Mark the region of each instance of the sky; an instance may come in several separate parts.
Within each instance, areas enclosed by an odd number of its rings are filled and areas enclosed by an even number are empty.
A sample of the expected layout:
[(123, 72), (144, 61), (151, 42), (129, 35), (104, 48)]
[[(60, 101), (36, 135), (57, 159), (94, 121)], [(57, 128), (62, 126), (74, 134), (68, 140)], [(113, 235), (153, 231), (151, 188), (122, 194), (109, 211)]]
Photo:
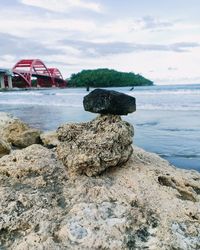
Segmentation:
[(126, 72), (133, 72), (142, 75), (158, 84), (183, 84), (200, 83), (200, 0), (85, 0), (0, 0), (0, 68), (12, 68), (19, 59), (41, 59), (49, 67), (58, 67), (65, 78), (69, 78), (72, 73), (76, 73), (84, 69), (108, 68)]

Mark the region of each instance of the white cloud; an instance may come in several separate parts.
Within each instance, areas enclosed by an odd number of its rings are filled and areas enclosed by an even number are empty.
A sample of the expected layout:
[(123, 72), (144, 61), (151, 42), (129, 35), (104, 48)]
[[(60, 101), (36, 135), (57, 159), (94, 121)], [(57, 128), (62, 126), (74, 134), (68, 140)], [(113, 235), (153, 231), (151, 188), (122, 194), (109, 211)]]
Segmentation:
[(32, 6), (46, 9), (51, 11), (58, 12), (67, 12), (74, 8), (80, 8), (85, 9), (96, 12), (101, 12), (102, 10), (102, 6), (98, 3), (93, 1), (87, 2), (83, 0), (21, 0), (21, 3)]
[(17, 61), (16, 56), (11, 55), (7, 54), (0, 56), (1, 66), (2, 67), (7, 68), (11, 68), (16, 62)]
[[(200, 58), (200, 49), (198, 46), (200, 42), (199, 27), (199, 23), (196, 22), (192, 23), (193, 20), (177, 21), (171, 17), (168, 19), (150, 16), (143, 17), (129, 16), (122, 18), (118, 15), (108, 15), (108, 13), (104, 13), (104, 19), (99, 19), (100, 15), (89, 15), (92, 14), (81, 10), (89, 10), (94, 12), (98, 12), (102, 11), (102, 7), (97, 1), (87, 0), (18, 0), (25, 5), (20, 5), (20, 9), (14, 7), (2, 9), (0, 17), (1, 49), (1, 67), (12, 67), (16, 61), (22, 57), (26, 58), (40, 58), (49, 66), (57, 66), (62, 72), (64, 77), (68, 77), (72, 73), (77, 72), (83, 69), (107, 67), (123, 71), (132, 71), (136, 73), (140, 73), (150, 79), (161, 82), (170, 82), (189, 81), (189, 78), (198, 81)], [(69, 15), (64, 12), (70, 11)], [(34, 6), (42, 9), (34, 8)]]
[[(92, 30), (96, 30), (96, 25), (92, 20), (86, 19), (77, 18), (77, 19), (73, 18), (53, 17), (49, 16), (27, 15), (22, 11), (2, 10), (0, 17), (0, 32), (22, 37), (31, 38), (45, 42), (47, 41), (51, 43), (55, 40), (65, 38), (65, 37), (75, 33), (81, 34), (82, 33), (87, 33)], [(9, 19), (6, 18), (9, 16)]]

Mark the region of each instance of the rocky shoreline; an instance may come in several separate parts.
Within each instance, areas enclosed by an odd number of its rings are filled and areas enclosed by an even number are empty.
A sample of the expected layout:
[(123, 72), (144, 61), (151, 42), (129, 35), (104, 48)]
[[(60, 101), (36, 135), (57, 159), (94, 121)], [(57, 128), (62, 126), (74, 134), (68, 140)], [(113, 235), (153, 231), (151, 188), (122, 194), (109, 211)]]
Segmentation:
[(18, 119), (4, 113), (0, 113), (0, 211), (0, 249), (24, 250), (29, 249), (159, 249), (200, 249), (200, 175), (197, 171), (179, 169), (174, 167), (158, 156), (131, 145), (133, 132), (133, 128), (116, 115), (101, 115), (88, 123), (61, 125), (56, 132), (43, 133), (30, 127)]

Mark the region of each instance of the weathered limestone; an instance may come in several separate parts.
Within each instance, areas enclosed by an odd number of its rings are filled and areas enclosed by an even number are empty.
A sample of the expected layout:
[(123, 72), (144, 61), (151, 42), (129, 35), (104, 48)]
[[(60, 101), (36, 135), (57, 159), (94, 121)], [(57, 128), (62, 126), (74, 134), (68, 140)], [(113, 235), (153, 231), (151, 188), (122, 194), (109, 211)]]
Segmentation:
[(40, 136), (42, 143), (45, 147), (51, 148), (55, 147), (60, 143), (58, 139), (58, 135), (57, 135), (56, 131), (51, 131), (49, 132), (45, 132), (40, 134)]
[(4, 113), (0, 113), (0, 134), (1, 138), (2, 138), (13, 146), (21, 148), (23, 148), (36, 143), (36, 144), (41, 142), (40, 139), (40, 134), (41, 132), (37, 129), (33, 129), (31, 128), (26, 124), (20, 120)]
[(122, 121), (119, 116), (109, 115), (101, 115), (92, 121), (87, 123), (73, 124), (67, 124), (60, 127), (57, 129), (58, 138), (61, 142), (57, 148), (58, 157), (62, 160), (70, 173), (77, 174), (85, 174), (89, 176), (98, 175), (106, 169), (110, 167), (115, 167), (120, 166), (128, 160), (132, 152), (132, 145), (133, 127), (128, 122)]
[(18, 118), (15, 118), (11, 115), (4, 112), (0, 112), (0, 132), (2, 135), (2, 131), (5, 126), (10, 123), (14, 120)]
[(13, 151), (11, 154), (0, 159), (0, 248), (14, 250), (57, 249), (62, 250), (67, 249), (71, 250), (94, 249), (123, 249), (128, 250), (132, 249), (139, 250), (145, 249), (156, 250), (168, 250), (172, 249), (191, 250), (199, 249), (200, 224), (200, 176), (199, 172), (177, 169), (171, 166), (167, 162), (156, 155), (148, 153), (134, 146), (130, 159), (121, 168), (110, 168), (100, 176), (90, 177), (79, 175), (69, 178), (62, 163), (56, 158), (56, 154), (51, 150), (39, 145), (32, 145), (24, 149)]
[[(110, 249), (140, 250), (144, 249), (157, 250), (195, 250), (200, 248), (200, 173), (192, 170), (184, 170), (175, 168), (156, 154), (148, 153), (141, 149), (131, 146), (133, 131), (132, 126), (115, 115), (101, 115), (89, 123), (71, 124), (66, 124), (57, 129), (57, 133), (48, 134), (44, 136), (43, 142), (46, 147), (36, 144), (32, 145), (20, 150), (14, 150), (8, 155), (4, 155), (0, 160), (0, 249), (18, 250), (53, 249), (59, 250)], [(17, 131), (13, 123), (13, 118), (0, 112), (0, 134), (2, 126), (12, 125), (16, 132), (28, 125), (20, 125)], [(52, 142), (58, 135), (57, 153), (55, 148), (50, 149)]]
[(5, 155), (9, 154), (11, 150), (10, 145), (1, 139), (0, 140), (0, 158)]
[(136, 111), (136, 107), (135, 98), (131, 96), (115, 91), (100, 89), (95, 89), (90, 93), (86, 96), (85, 96), (83, 101), (84, 109), (87, 111), (95, 113), (105, 114), (122, 115), (126, 115), (135, 111)]
[(55, 244), (52, 238), (49, 234), (49, 230), (56, 225), (51, 219), (55, 218), (59, 219), (63, 211), (62, 204), (62, 179), (66, 178), (64, 173), (65, 169), (60, 166), (52, 152), (40, 145), (36, 145), (36, 144), (21, 150), (15, 150), (11, 154), (0, 159), (0, 214), (0, 249), (16, 249), (20, 250), (27, 249), (41, 249), (45, 246), (49, 249), (57, 249)]

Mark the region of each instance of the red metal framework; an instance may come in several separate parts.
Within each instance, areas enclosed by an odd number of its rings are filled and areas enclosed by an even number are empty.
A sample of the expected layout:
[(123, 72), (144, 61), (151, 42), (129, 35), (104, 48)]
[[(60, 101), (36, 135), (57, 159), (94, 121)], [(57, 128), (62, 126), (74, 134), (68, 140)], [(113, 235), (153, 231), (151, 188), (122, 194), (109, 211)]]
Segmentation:
[(48, 68), (48, 70), (52, 77), (63, 79), (63, 77), (60, 71), (56, 68)]
[(59, 70), (55, 68), (50, 68), (48, 69), (43, 62), (39, 59), (23, 59), (16, 63), (14, 67), (13, 68), (13, 72), (15, 76), (14, 79), (14, 85), (17, 85), (17, 87), (34, 87), (32, 86), (33, 84), (32, 77), (36, 77), (37, 78), (35, 87), (66, 87), (66, 82), (63, 78)]
[(63, 77), (60, 71), (58, 70), (60, 69), (54, 68), (48, 68), (48, 71), (52, 77), (55, 85), (61, 87), (66, 87), (67, 83), (63, 78)]

